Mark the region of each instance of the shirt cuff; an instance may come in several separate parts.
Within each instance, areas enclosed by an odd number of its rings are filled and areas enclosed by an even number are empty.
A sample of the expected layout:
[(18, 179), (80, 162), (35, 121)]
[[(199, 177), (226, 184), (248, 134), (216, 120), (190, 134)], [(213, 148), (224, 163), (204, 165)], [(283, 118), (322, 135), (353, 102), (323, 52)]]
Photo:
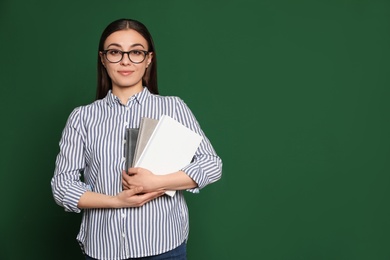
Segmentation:
[(201, 189), (205, 187), (208, 183), (208, 181), (206, 177), (205, 179), (205, 174), (203, 174), (203, 171), (201, 167), (196, 163), (191, 163), (182, 169), (183, 173), (184, 172), (192, 179), (197, 183), (197, 187), (196, 188), (188, 189), (186, 190), (193, 193), (199, 193)]
[(81, 209), (77, 207), (79, 201), (81, 196), (89, 189), (86, 187), (69, 187), (65, 196), (64, 195), (63, 203), (65, 210), (65, 211), (70, 212), (80, 213), (81, 211)]

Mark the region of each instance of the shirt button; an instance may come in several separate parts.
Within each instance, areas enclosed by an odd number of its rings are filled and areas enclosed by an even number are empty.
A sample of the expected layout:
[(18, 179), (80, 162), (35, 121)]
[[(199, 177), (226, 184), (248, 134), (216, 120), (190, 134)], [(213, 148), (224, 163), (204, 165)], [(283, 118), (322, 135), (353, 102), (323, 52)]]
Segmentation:
[(125, 237), (125, 233), (122, 233), (122, 237)]
[(123, 212), (122, 214), (122, 218), (125, 218), (126, 216)]

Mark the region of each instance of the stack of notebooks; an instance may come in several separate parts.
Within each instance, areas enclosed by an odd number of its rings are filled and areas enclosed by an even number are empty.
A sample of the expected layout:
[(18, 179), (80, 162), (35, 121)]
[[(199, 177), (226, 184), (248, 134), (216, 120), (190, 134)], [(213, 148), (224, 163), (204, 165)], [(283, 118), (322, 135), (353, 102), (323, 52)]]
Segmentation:
[[(161, 175), (176, 172), (190, 163), (194, 155), (202, 140), (201, 136), (167, 115), (163, 115), (159, 120), (148, 118), (142, 118), (141, 123), (139, 128), (130, 128), (126, 129), (125, 155), (126, 159), (126, 169), (133, 167), (141, 167), (150, 170), (152, 173)], [(167, 191), (166, 194), (174, 197), (175, 191)]]

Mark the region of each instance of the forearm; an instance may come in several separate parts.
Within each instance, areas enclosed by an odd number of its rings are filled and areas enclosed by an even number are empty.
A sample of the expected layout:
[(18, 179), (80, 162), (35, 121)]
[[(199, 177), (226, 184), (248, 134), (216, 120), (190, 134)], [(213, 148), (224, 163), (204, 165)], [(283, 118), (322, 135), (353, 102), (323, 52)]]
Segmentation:
[(192, 179), (184, 172), (183, 171), (179, 171), (174, 173), (163, 175), (157, 175), (159, 188), (165, 190), (184, 190), (197, 187), (197, 183)]
[(152, 200), (164, 194), (164, 192), (162, 191), (148, 192), (144, 193), (142, 187), (134, 187), (134, 188), (120, 192), (115, 196), (111, 196), (97, 193), (88, 191), (83, 194), (80, 198), (78, 203), (78, 207), (83, 209), (92, 208), (120, 208), (139, 207)]
[(96, 208), (117, 208), (119, 207), (118, 202), (116, 198), (116, 196), (111, 196), (94, 192), (88, 191), (86, 191), (80, 198), (77, 206), (81, 209)]

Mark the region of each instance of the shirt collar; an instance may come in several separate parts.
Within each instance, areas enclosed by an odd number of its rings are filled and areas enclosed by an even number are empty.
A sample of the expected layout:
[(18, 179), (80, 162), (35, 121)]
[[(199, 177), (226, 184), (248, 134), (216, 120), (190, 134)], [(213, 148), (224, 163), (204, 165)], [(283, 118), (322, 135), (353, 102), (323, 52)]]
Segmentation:
[[(151, 94), (147, 87), (144, 87), (142, 91), (131, 97), (134, 98), (137, 103), (142, 105), (147, 99)], [(120, 104), (121, 103), (118, 97), (113, 94), (111, 88), (104, 99), (107, 104), (111, 107), (116, 104)]]

